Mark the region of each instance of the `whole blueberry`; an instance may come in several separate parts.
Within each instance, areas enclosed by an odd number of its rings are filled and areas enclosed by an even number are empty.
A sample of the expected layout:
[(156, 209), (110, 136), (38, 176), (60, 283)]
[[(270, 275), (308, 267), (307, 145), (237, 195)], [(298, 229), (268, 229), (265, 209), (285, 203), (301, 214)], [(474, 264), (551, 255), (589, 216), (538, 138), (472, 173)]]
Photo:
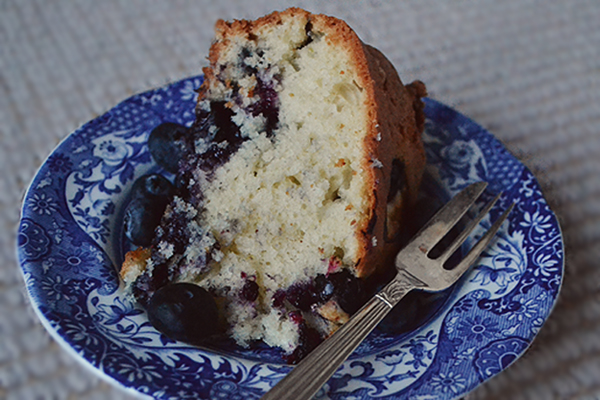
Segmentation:
[(154, 328), (171, 338), (193, 344), (198, 344), (218, 332), (218, 310), (214, 299), (206, 290), (194, 284), (188, 283), (176, 283), (164, 286), (155, 292), (148, 304), (147, 311), (149, 320)]
[(154, 128), (150, 134), (148, 141), (149, 152), (156, 163), (166, 170), (172, 173), (177, 173), (180, 161), (186, 152), (187, 146), (186, 136), (188, 133), (188, 128), (182, 125), (170, 122), (165, 122)]
[(175, 189), (174, 185), (170, 181), (160, 174), (148, 174), (137, 179), (134, 183), (131, 190), (131, 198), (140, 198), (144, 197), (154, 200), (158, 198), (163, 198), (168, 199), (173, 196)]
[(138, 178), (133, 184), (131, 192), (131, 200), (125, 209), (124, 220), (124, 234), (135, 245), (147, 247), (151, 245), (154, 235), (154, 231), (159, 224), (166, 208), (175, 191), (174, 187), (167, 179), (160, 175), (156, 174), (150, 174)]
[(159, 224), (167, 203), (165, 202), (155, 202), (146, 198), (134, 198), (127, 206), (124, 216), (124, 234), (134, 245), (146, 247), (150, 246), (154, 237), (154, 231)]

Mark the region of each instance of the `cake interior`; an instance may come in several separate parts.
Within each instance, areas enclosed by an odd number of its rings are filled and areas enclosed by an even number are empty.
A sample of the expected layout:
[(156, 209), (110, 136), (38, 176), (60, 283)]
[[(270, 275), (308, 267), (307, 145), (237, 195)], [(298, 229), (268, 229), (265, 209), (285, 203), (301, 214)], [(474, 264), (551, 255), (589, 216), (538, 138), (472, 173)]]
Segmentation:
[[(363, 148), (368, 123), (366, 91), (362, 87), (350, 50), (332, 42), (326, 34), (315, 29), (307, 18), (287, 18), (280, 24), (257, 26), (251, 34), (231, 34), (224, 40), (198, 106), (193, 151), (183, 169), (188, 179), (190, 197), (177, 197), (169, 207), (157, 236), (148, 270), (163, 264), (169, 264), (169, 280), (193, 282), (207, 289), (219, 299), (232, 337), (244, 347), (258, 339), (291, 353), (312, 335), (326, 336), (332, 329), (332, 316), (339, 312), (335, 306), (315, 298), (315, 302), (299, 308), (285, 294), (289, 288), (313, 290), (316, 277), (351, 269), (358, 261), (360, 244), (357, 231), (369, 222), (366, 197), (368, 168)], [(186, 232), (184, 240), (174, 234), (175, 227)]]

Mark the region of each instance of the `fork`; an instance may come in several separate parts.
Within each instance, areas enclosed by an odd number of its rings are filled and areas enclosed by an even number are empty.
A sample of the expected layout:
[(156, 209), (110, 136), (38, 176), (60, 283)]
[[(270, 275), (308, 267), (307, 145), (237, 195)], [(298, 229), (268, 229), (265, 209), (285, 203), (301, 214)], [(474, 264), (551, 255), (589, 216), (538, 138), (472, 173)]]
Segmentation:
[(445, 249), (439, 256), (432, 258), (430, 252), (462, 218), (484, 191), (487, 186), (487, 182), (477, 182), (464, 189), (451, 200), (439, 211), (432, 218), (396, 256), (397, 276), (373, 297), (347, 322), (330, 337), (311, 352), (284, 378), (260, 399), (265, 400), (309, 400), (398, 302), (411, 290), (418, 289), (431, 292), (444, 290), (454, 284), (471, 266), (490, 243), (500, 227), (512, 210), (514, 203), (510, 205), (460, 262), (453, 269), (445, 269), (444, 265), (452, 255), (464, 242), (501, 196), (501, 192), (483, 208)]

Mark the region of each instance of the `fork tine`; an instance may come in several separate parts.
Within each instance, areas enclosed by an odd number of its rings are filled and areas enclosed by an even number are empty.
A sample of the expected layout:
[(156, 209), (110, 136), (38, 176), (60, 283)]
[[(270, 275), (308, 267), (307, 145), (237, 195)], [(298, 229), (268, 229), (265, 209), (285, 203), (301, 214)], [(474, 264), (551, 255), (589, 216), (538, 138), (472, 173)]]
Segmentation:
[(499, 193), (496, 197), (486, 204), (486, 205), (476, 217), (464, 228), (456, 239), (445, 249), (443, 254), (437, 258), (442, 263), (448, 260), (457, 249), (459, 248), (481, 221), (489, 212), (496, 203), (503, 193)]
[(514, 203), (512, 203), (494, 223), (491, 227), (475, 245), (471, 249), (465, 257), (456, 267), (449, 271), (454, 279), (458, 279), (476, 260), (487, 247), (495, 236), (500, 227), (506, 219), (514, 207)]
[(468, 186), (453, 198), (432, 217), (430, 221), (420, 230), (408, 246), (414, 246), (422, 252), (426, 254), (439, 242), (464, 215), (486, 188), (488, 182), (478, 182)]

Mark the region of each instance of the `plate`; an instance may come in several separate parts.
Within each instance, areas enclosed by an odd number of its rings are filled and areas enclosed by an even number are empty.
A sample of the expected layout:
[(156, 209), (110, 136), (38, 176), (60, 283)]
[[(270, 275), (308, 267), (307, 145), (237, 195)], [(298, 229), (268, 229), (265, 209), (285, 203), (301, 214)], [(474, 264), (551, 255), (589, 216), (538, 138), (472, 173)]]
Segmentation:
[[(57, 340), (97, 372), (121, 386), (156, 398), (257, 399), (291, 369), (281, 361), (281, 353), (263, 346), (245, 350), (225, 341), (213, 349), (203, 349), (172, 341), (152, 328), (143, 312), (124, 292), (116, 271), (122, 257), (120, 223), (129, 188), (136, 178), (158, 168), (152, 161), (145, 144), (151, 129), (164, 121), (191, 125), (201, 75), (134, 96), (69, 135), (42, 164), (25, 195), (18, 233), (18, 256), (30, 298), (43, 324)], [(428, 158), (426, 190), (434, 186), (440, 196), (450, 197), (472, 182), (487, 180), (489, 193), (503, 192), (500, 202), (480, 226), (480, 233), (511, 201), (517, 204), (492, 246), (483, 254), (474, 267), (434, 311), (411, 331), (393, 335), (376, 329), (317, 395), (317, 399), (450, 399), (461, 396), (506, 368), (526, 350), (553, 308), (561, 285), (564, 263), (563, 242), (557, 219), (547, 204), (534, 176), (486, 130), (452, 109), (431, 99), (425, 99), (427, 120), (424, 138)]]

